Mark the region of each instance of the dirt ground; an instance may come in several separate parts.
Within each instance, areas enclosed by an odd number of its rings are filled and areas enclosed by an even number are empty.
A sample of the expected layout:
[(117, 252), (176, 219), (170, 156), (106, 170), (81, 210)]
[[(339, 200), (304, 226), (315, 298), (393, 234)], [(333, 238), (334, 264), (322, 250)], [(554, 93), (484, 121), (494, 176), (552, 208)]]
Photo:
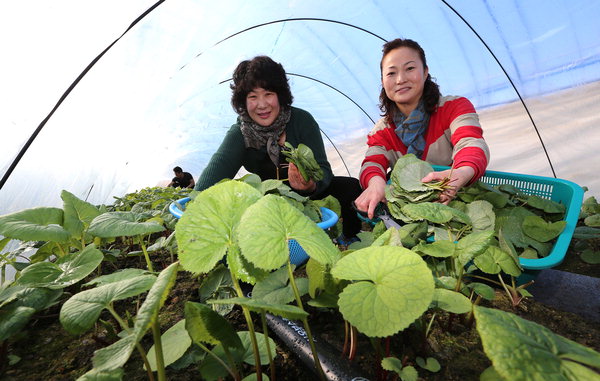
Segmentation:
[[(74, 380), (90, 369), (94, 351), (110, 344), (113, 340), (100, 324), (92, 331), (80, 336), (69, 335), (58, 322), (59, 305), (34, 318), (20, 336), (3, 346), (12, 359), (21, 358), (18, 362), (4, 369), (1, 380), (42, 380), (51, 381)], [(479, 380), (479, 374), (491, 364), (484, 352), (476, 330), (457, 319), (450, 322), (445, 316), (432, 326), (432, 332), (425, 345), (415, 350), (415, 339), (410, 329), (395, 335), (387, 342), (378, 343), (389, 346), (392, 354), (403, 357), (410, 364), (415, 355), (434, 356), (443, 368), (435, 374), (419, 368), (420, 380), (449, 381), (453, 380), (470, 381)], [(489, 306), (512, 312), (526, 319), (540, 324), (565, 337), (600, 352), (600, 326), (586, 320), (579, 315), (554, 309), (528, 298), (514, 308), (503, 293), (498, 292), (495, 300)], [(333, 310), (316, 313), (313, 309), (309, 321), (316, 338), (328, 343), (338, 353), (340, 361), (346, 366), (359, 372), (361, 376), (373, 381), (378, 379), (376, 360), (373, 355), (375, 343), (362, 335), (358, 335), (358, 348), (354, 359), (350, 362), (341, 355), (344, 342), (344, 324), (339, 313)], [(198, 299), (198, 280), (191, 278), (187, 272), (180, 272), (177, 282), (160, 314), (161, 326), (166, 329), (183, 317), (183, 306), (186, 301)], [(278, 344), (278, 355), (276, 359), (278, 380), (311, 381), (317, 379), (313, 369), (304, 365), (275, 335), (271, 335)], [(575, 252), (570, 252), (558, 269), (600, 278), (600, 265), (591, 265), (582, 261)], [(148, 378), (135, 351), (125, 368), (125, 380), (144, 380)], [(168, 378), (180, 381), (200, 379), (196, 365), (181, 370), (167, 369)], [(239, 311), (234, 310), (230, 318), (243, 326), (243, 320)], [(152, 338), (142, 343), (145, 348), (150, 348)], [(104, 314), (100, 317), (110, 322), (109, 314)], [(389, 375), (388, 380), (394, 379)]]

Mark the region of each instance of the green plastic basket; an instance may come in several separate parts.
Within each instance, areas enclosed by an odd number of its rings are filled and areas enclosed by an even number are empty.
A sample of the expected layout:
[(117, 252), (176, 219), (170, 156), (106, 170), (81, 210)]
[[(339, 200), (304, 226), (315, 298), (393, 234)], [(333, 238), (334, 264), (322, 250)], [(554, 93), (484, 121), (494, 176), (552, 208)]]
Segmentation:
[[(534, 195), (560, 203), (565, 205), (566, 211), (564, 219), (567, 223), (563, 231), (557, 239), (550, 254), (544, 258), (534, 259), (520, 258), (520, 263), (524, 269), (533, 270), (540, 270), (553, 267), (558, 265), (563, 261), (566, 254), (577, 223), (583, 199), (584, 190), (578, 185), (568, 180), (539, 176), (496, 171), (486, 171), (484, 175), (480, 180), (484, 183), (492, 186), (504, 184), (508, 184), (514, 186), (526, 194), (530, 195)], [(437, 171), (448, 169), (450, 167), (439, 166), (432, 166)]]

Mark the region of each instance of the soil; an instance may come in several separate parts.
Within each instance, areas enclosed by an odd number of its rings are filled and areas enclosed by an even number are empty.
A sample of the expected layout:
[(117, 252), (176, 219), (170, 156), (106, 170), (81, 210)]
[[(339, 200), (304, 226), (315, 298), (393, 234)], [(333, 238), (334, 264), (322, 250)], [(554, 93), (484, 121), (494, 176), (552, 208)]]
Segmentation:
[[(60, 304), (38, 314), (19, 335), (11, 339), (2, 349), (13, 359), (21, 358), (17, 362), (5, 368), (0, 375), (0, 380), (45, 380), (50, 381), (75, 380), (90, 369), (93, 352), (116, 341), (103, 324), (97, 324), (95, 329), (80, 336), (69, 335), (62, 327), (58, 319)], [(437, 320), (432, 327), (432, 333), (426, 342), (416, 335), (414, 330), (408, 329), (386, 340), (373, 342), (363, 335), (358, 335), (358, 349), (352, 361), (343, 360), (348, 366), (359, 370), (360, 375), (370, 380), (383, 380), (383, 373), (378, 373), (374, 353), (374, 345), (389, 346), (392, 356), (401, 354), (405, 364), (414, 365), (415, 356), (435, 357), (443, 367), (439, 372), (433, 373), (417, 367), (420, 380), (450, 381), (455, 380), (479, 380), (479, 375), (492, 364), (483, 351), (476, 329), (457, 318), (453, 319), (445, 316)], [(498, 291), (496, 299), (485, 305), (514, 313), (528, 320), (544, 325), (556, 333), (600, 352), (600, 326), (584, 319), (578, 315), (554, 309), (529, 298), (522, 301), (517, 307), (513, 307), (504, 293)], [(166, 329), (182, 318), (185, 301), (198, 301), (198, 279), (191, 277), (189, 273), (182, 271), (159, 316), (160, 326)], [(318, 311), (308, 308), (310, 313), (309, 322), (316, 338), (329, 344), (341, 355), (344, 344), (344, 321), (336, 310)], [(275, 335), (270, 335), (278, 344), (276, 363), (276, 376), (278, 380), (311, 381), (317, 379), (316, 374), (285, 347)], [(600, 265), (591, 265), (582, 261), (576, 252), (571, 251), (557, 269), (600, 278)], [(148, 380), (139, 356), (135, 351), (125, 367), (125, 380)], [(167, 367), (167, 379), (183, 381), (200, 379), (197, 365), (178, 370)], [(242, 330), (245, 324), (241, 312), (235, 308), (228, 317)], [(123, 267), (145, 267), (139, 258), (132, 258), (122, 263)], [(135, 307), (139, 301), (135, 299), (123, 302), (116, 306), (117, 311)], [(166, 255), (163, 262), (155, 262), (156, 268), (164, 268), (170, 263)], [(107, 312), (100, 315), (102, 319), (117, 327)], [(145, 349), (153, 344), (149, 333), (142, 344)], [(66, 298), (78, 289), (67, 289)], [(398, 380), (395, 375), (388, 374), (387, 380)], [(104, 271), (110, 272), (115, 270), (105, 265)], [(244, 374), (252, 372), (249, 367)]]

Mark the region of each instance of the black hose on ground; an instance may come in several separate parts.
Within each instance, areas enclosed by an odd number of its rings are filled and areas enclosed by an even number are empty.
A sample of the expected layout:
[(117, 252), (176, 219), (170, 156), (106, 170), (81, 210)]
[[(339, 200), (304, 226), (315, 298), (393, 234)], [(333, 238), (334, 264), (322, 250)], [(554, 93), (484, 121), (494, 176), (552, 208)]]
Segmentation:
[[(315, 365), (307, 335), (301, 323), (270, 314), (266, 314), (267, 324), (271, 332), (275, 333), (286, 346), (293, 353), (309, 368), (316, 372)], [(325, 342), (314, 340), (316, 345), (320, 363), (326, 376), (329, 381), (368, 381), (368, 379), (358, 375), (361, 374), (351, 367), (347, 360), (341, 357), (341, 353)]]
[[(299, 322), (266, 313), (266, 319), (269, 330), (277, 335), (281, 342), (283, 342), (289, 350), (299, 358), (308, 368), (317, 373), (307, 333)], [(342, 356), (340, 352), (327, 343), (315, 339), (313, 334), (313, 338), (318, 354), (320, 363), (324, 373), (329, 381), (370, 381), (366, 378), (358, 375), (361, 373), (352, 368), (348, 362)], [(240, 282), (243, 294), (251, 298), (253, 285), (244, 282)]]

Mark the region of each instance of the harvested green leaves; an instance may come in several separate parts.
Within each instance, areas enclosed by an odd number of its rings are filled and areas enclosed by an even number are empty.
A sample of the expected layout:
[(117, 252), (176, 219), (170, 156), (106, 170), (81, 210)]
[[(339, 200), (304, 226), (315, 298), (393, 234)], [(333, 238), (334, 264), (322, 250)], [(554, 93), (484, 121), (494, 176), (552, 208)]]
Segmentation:
[(386, 189), (387, 206), (392, 216), (408, 225), (423, 222), (427, 223), (429, 234), (433, 233), (435, 241), (444, 240), (458, 241), (463, 237), (482, 231), (494, 231), (496, 240), (506, 242), (506, 247), (512, 247), (516, 255), (523, 255), (529, 258), (537, 258), (547, 256), (552, 249), (553, 242), (562, 232), (566, 224), (564, 220), (565, 205), (536, 195), (530, 195), (511, 184), (502, 184), (494, 186), (479, 182), (460, 190), (456, 199), (447, 206), (434, 202), (448, 185), (448, 181), (422, 184), (421, 179), (434, 169), (429, 163), (419, 159), (413, 155), (405, 155), (398, 160), (391, 174), (390, 183)]
[(282, 152), (288, 162), (295, 164), (298, 168), (305, 182), (307, 182), (312, 178), (315, 182), (323, 179), (323, 171), (315, 159), (312, 150), (307, 146), (301, 143), (295, 149), (289, 142), (285, 142), (285, 147)]

